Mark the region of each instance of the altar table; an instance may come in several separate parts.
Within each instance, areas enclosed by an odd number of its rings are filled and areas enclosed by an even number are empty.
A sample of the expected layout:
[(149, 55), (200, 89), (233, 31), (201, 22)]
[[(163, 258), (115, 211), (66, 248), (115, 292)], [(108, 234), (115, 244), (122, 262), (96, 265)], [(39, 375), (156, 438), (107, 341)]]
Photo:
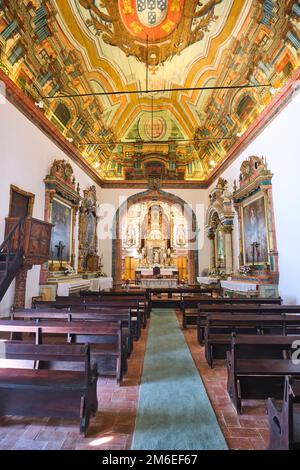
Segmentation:
[(157, 278), (154, 278), (150, 279), (141, 279), (141, 285), (142, 287), (147, 289), (152, 288), (150, 289), (161, 288), (177, 288), (177, 283), (178, 283), (177, 279), (168, 279), (164, 278), (164, 279)]
[(215, 284), (219, 282), (219, 279), (217, 278), (207, 277), (203, 276), (199, 276), (198, 278), (197, 276), (197, 282), (200, 284), (210, 285), (211, 284)]

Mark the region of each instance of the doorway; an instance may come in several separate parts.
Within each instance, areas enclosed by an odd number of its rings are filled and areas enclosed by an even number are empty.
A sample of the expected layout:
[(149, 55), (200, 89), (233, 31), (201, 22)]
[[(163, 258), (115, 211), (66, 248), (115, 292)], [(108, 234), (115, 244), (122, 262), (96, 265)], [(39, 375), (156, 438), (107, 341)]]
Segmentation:
[(32, 216), (34, 200), (35, 199), (35, 195), (31, 193), (25, 191), (11, 184), (10, 189), (10, 197), (9, 214), (9, 218), (15, 218), (28, 217)]

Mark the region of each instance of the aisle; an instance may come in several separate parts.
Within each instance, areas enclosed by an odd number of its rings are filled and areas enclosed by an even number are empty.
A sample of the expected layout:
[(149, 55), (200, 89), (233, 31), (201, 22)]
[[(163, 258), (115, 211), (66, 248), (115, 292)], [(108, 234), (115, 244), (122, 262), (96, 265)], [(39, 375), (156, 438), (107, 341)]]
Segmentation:
[(184, 450), (227, 449), (226, 443), (217, 421), (213, 410), (180, 328), (174, 310), (154, 310), (152, 312), (141, 384), (136, 423), (133, 440), (132, 449), (161, 450)]

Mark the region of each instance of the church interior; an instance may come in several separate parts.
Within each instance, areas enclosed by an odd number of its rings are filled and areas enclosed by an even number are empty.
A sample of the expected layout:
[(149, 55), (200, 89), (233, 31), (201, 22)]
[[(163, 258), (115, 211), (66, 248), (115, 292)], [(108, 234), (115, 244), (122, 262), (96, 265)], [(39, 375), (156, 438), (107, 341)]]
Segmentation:
[(300, 194), (299, 176), (300, 68), (300, 0), (0, 0), (0, 450), (85, 450), (112, 451), (290, 450), (300, 448), (300, 303), (298, 218)]

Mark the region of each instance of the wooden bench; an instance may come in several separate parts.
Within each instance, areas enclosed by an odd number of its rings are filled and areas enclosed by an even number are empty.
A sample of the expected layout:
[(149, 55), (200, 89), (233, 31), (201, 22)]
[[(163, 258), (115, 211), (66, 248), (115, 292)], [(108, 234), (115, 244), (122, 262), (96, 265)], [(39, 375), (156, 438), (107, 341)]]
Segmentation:
[[(201, 296), (205, 294), (212, 296), (216, 289), (210, 288), (202, 288), (198, 287), (189, 287), (167, 288), (161, 288), (149, 289), (150, 299), (150, 309), (155, 308), (171, 308), (182, 309), (183, 303), (183, 299), (188, 299)], [(162, 298), (161, 295), (163, 294), (167, 294), (167, 298)], [(197, 306), (197, 302), (195, 305)]]
[(150, 317), (150, 306), (149, 302), (150, 298), (150, 294), (147, 290), (143, 290), (131, 289), (129, 291), (113, 289), (112, 290), (104, 292), (105, 291), (101, 292), (101, 295), (102, 299), (110, 297), (126, 299), (131, 298), (129, 299), (134, 299), (138, 300), (143, 304), (146, 314), (146, 318), (144, 322), (144, 326), (146, 326), (146, 321), (148, 320), (146, 319)]
[[(225, 359), (227, 351), (231, 349), (231, 337), (232, 333), (237, 334), (244, 339), (248, 335), (255, 336), (257, 343), (260, 345), (261, 337), (265, 338), (266, 344), (266, 351), (268, 351), (267, 341), (271, 341), (272, 346), (272, 338), (277, 338), (285, 334), (289, 329), (289, 325), (299, 324), (299, 336), (295, 335), (294, 337), (300, 339), (300, 317), (290, 316), (288, 318), (277, 315), (235, 315), (233, 320), (232, 316), (228, 319), (228, 315), (215, 314), (211, 314), (206, 320), (204, 339), (205, 357), (211, 368), (215, 359)], [(269, 328), (276, 329), (277, 335), (268, 334)], [(282, 336), (285, 338), (290, 338), (290, 336)]]
[[(208, 364), (212, 367), (214, 359), (225, 359), (227, 351), (231, 349), (231, 334), (234, 333), (241, 335), (263, 335), (266, 337), (270, 335), (270, 331), (279, 335), (285, 335), (291, 331), (295, 331), (298, 326), (299, 334), (298, 339), (300, 339), (300, 316), (290, 315), (246, 315), (210, 314), (206, 319), (204, 338), (205, 356)], [(255, 339), (252, 337), (253, 342), (259, 341), (259, 338)]]
[(289, 376), (285, 376), (284, 391), (282, 399), (282, 403), (280, 409), (273, 398), (268, 398), (267, 406), (270, 432), (270, 436), (268, 450), (300, 450), (300, 412), (299, 408), (300, 398), (300, 380)]
[(137, 340), (140, 338), (144, 312), (140, 309), (139, 300), (115, 299), (117, 300), (111, 299), (103, 300), (97, 297), (90, 298), (78, 297), (60, 297), (59, 300), (53, 301), (48, 301), (36, 302), (33, 307), (39, 310), (44, 309), (51, 309), (56, 308), (56, 309), (73, 311), (89, 310), (93, 309), (98, 310), (104, 308), (115, 310), (117, 308), (125, 308), (130, 309), (132, 322), (134, 333), (134, 339)]
[[(246, 359), (245, 356), (245, 350), (243, 350), (243, 336), (232, 336), (231, 351), (227, 351), (227, 370), (228, 374), (227, 385), (227, 391), (238, 413), (242, 412), (242, 400), (249, 399), (266, 399), (271, 396), (279, 400), (283, 396), (284, 386), (284, 380), (286, 375), (294, 375), (300, 378), (300, 366), (295, 364), (291, 359), (272, 359), (258, 358), (256, 352), (253, 360), (249, 355), (249, 344), (246, 344), (247, 348)], [(292, 343), (294, 337), (286, 337), (286, 341)], [(284, 344), (279, 344), (283, 349), (287, 349), (288, 345)], [(260, 341), (262, 346), (266, 337), (262, 336)], [(277, 347), (275, 342), (272, 347)]]
[(111, 375), (116, 376), (118, 383), (122, 381), (123, 373), (127, 368), (127, 355), (124, 349), (124, 343), (122, 337), (122, 331), (121, 322), (118, 326), (103, 322), (95, 321), (75, 321), (43, 320), (39, 321), (19, 320), (0, 320), (0, 332), (11, 332), (11, 339), (19, 339), (20, 333), (34, 333), (36, 337), (36, 343), (41, 345), (45, 340), (45, 335), (61, 335), (65, 336), (68, 342), (80, 342), (89, 343), (91, 347), (91, 357), (93, 361), (97, 363), (98, 369), (100, 375)]
[(127, 309), (115, 309), (113, 310), (105, 308), (97, 310), (87, 310), (65, 311), (53, 309), (44, 310), (30, 309), (23, 309), (16, 309), (11, 312), (11, 320), (58, 320), (77, 321), (75, 320), (84, 321), (100, 321), (112, 324), (118, 324), (121, 320), (122, 334), (122, 338), (125, 345), (126, 352), (123, 353), (129, 357), (133, 348), (133, 342), (134, 332), (131, 320), (131, 312)]
[(187, 308), (187, 306), (183, 303), (182, 316), (182, 326), (184, 329), (189, 325), (197, 325), (197, 317), (200, 309), (201, 309), (200, 305), (206, 303), (206, 305), (249, 305), (247, 304), (256, 305), (263, 305), (267, 304), (274, 305), (280, 305), (282, 301), (281, 297), (275, 298), (248, 298), (210, 297), (204, 297), (203, 299), (199, 299), (199, 302), (196, 308)]
[[(231, 315), (257, 314), (264, 315), (269, 315), (296, 314), (300, 314), (300, 306), (294, 305), (274, 305), (260, 304), (258, 305), (252, 304), (220, 305), (199, 303), (198, 307), (197, 328), (197, 335), (199, 344), (202, 344), (204, 340), (204, 330), (207, 316), (219, 313)], [(298, 334), (297, 328), (294, 332), (290, 331), (290, 334), (294, 333)], [(276, 330), (270, 330), (269, 333), (276, 333)]]
[(94, 416), (98, 409), (97, 394), (97, 381), (98, 375), (96, 363), (91, 369), (90, 362), (90, 350), (89, 345), (77, 345), (63, 344), (57, 345), (49, 344), (31, 344), (20, 342), (12, 342), (8, 341), (1, 344), (1, 352), (4, 353), (5, 360), (32, 360), (37, 364), (44, 360), (49, 361), (80, 364), (83, 370), (48, 370), (12, 368), (0, 367), (0, 415), (11, 415), (41, 417), (54, 417), (80, 420), (80, 433), (87, 434), (91, 412)]

